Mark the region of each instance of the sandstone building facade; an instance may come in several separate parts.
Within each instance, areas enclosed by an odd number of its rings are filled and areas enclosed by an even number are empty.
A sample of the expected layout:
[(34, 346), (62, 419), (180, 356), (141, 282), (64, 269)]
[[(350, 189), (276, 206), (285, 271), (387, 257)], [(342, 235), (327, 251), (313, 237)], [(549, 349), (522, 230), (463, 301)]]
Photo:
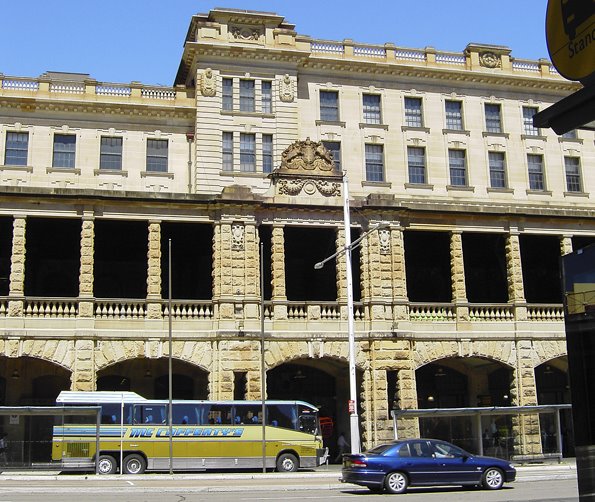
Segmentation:
[[(260, 304), (264, 296), (266, 391), (269, 398), (300, 398), (318, 405), (336, 424), (329, 445), (340, 429), (347, 430), (348, 368), (346, 268), (342, 259), (315, 271), (313, 265), (344, 246), (342, 175), (348, 173), (353, 239), (382, 221), (390, 225), (368, 235), (353, 255), (356, 351), (360, 419), (365, 447), (393, 437), (390, 409), (570, 403), (558, 257), (595, 241), (594, 132), (580, 130), (561, 137), (532, 126), (532, 116), (577, 88), (559, 76), (548, 62), (515, 59), (507, 47), (469, 44), (462, 53), (313, 39), (297, 33), (294, 26), (277, 14), (218, 9), (191, 18), (179, 69), (172, 88), (99, 82), (88, 75), (49, 72), (37, 78), (0, 76), (0, 405), (51, 404), (60, 390), (132, 390), (151, 398), (167, 396), (169, 247), (171, 241), (174, 391), (177, 398), (260, 399)], [(547, 451), (551, 424), (534, 416), (481, 424), (510, 438), (510, 453)], [(400, 435), (432, 434), (470, 444), (481, 431), (463, 419), (409, 420), (399, 422)], [(3, 427), (21, 435), (38, 433), (5, 421)], [(565, 431), (565, 444), (571, 445), (571, 431)], [(263, 260), (264, 288), (259, 287)]]

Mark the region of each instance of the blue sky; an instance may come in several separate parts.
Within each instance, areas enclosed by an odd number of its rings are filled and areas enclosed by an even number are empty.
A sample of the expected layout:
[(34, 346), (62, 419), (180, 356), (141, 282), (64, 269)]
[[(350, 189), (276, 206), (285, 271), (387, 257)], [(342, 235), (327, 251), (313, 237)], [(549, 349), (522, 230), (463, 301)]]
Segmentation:
[(148, 84), (172, 85), (183, 49), (183, 42), (192, 14), (207, 12), (217, 6), (275, 12), (294, 24), (298, 33), (331, 40), (350, 38), (358, 42), (382, 44), (390, 41), (400, 47), (419, 48), (432, 46), (439, 50), (461, 52), (470, 41), (509, 46), (515, 58), (526, 59), (548, 58), (544, 29), (547, 0), (499, 0), (492, 2), (481, 0), (372, 0), (356, 2), (352, 0), (297, 1), (248, 0), (218, 0), (214, 3), (193, 0), (104, 0), (91, 2), (78, 0), (29, 0), (3, 2), (0, 20), (0, 73), (10, 76), (26, 76), (35, 77), (48, 70), (88, 73), (101, 82), (125, 82), (138, 81)]

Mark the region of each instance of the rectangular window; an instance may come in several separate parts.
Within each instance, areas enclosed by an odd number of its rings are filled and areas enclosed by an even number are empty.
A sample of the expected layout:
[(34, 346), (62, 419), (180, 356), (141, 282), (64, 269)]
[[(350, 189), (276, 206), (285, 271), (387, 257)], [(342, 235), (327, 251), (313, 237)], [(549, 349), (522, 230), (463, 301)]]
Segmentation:
[(320, 91), (320, 116), (321, 120), (326, 121), (339, 121), (338, 96), (338, 91)]
[(577, 139), (577, 132), (574, 128), (574, 130), (571, 130), (563, 134), (562, 137), (568, 139)]
[(426, 179), (425, 154), (425, 149), (422, 147), (407, 147), (409, 180), (409, 183), (414, 184), (426, 184)]
[(543, 160), (542, 155), (527, 154), (527, 159), (528, 163), (529, 185), (530, 190), (538, 190), (540, 191), (545, 189), (544, 179)]
[(523, 118), (524, 134), (530, 136), (539, 136), (541, 131), (533, 125), (533, 117), (537, 112), (537, 108), (533, 107), (523, 107)]
[(383, 145), (378, 145), (366, 144), (365, 147), (366, 180), (373, 182), (380, 182), (384, 181), (383, 151)]
[(147, 139), (146, 172), (168, 172), (168, 140), (156, 139)]
[(240, 111), (245, 112), (255, 112), (255, 82), (252, 80), (240, 80)]
[(262, 81), (261, 86), (261, 99), (262, 113), (267, 114), (272, 114), (272, 81)]
[(263, 167), (263, 173), (271, 173), (273, 169), (273, 136), (269, 134), (262, 134), (262, 145)]
[(233, 78), (222, 78), (222, 110), (227, 111), (233, 111)]
[(222, 132), (222, 170), (227, 171), (233, 171), (234, 167), (233, 150), (233, 132)]
[(578, 157), (571, 157), (566, 156), (564, 157), (566, 177), (567, 192), (582, 192), (580, 170), (580, 161)]
[(7, 132), (5, 148), (5, 156), (4, 163), (5, 165), (20, 166), (26, 166), (28, 157), (28, 142), (29, 134), (26, 132)]
[(75, 159), (76, 137), (75, 135), (70, 135), (54, 134), (53, 157), (53, 161), (52, 166), (56, 168), (75, 168)]
[(451, 185), (456, 186), (467, 186), (466, 171), (466, 165), (465, 150), (455, 150), (449, 149), (449, 161), (450, 179)]
[(323, 146), (331, 152), (337, 170), (341, 171), (341, 143), (334, 141), (323, 141)]
[(485, 104), (485, 111), (486, 131), (493, 133), (502, 133), (501, 116), (501, 106), (498, 104)]
[(422, 106), (422, 98), (411, 98), (405, 97), (405, 125), (409, 127), (423, 127)]
[(505, 159), (505, 154), (501, 152), (488, 152), (489, 167), (490, 181), (490, 186), (493, 188), (506, 188)]
[(445, 101), (446, 123), (446, 129), (455, 130), (463, 130), (462, 107), (462, 103), (459, 101)]
[(363, 97), (363, 119), (364, 123), (369, 124), (381, 124), (381, 120), (380, 95), (364, 94)]
[(240, 171), (245, 172), (254, 172), (256, 169), (256, 155), (255, 134), (240, 133)]
[(122, 170), (122, 151), (123, 139), (120, 137), (101, 137), (100, 144), (100, 169), (117, 170)]

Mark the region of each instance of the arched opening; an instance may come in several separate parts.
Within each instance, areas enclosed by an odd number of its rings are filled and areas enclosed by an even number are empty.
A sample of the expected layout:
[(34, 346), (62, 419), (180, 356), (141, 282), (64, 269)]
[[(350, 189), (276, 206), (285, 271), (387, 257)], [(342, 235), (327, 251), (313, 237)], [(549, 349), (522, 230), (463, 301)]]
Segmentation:
[[(97, 390), (132, 391), (148, 399), (167, 399), (169, 395), (169, 361), (167, 357), (157, 359), (137, 358), (116, 363), (97, 372)], [(208, 372), (193, 364), (177, 359), (172, 359), (172, 395), (174, 399), (208, 399)]]

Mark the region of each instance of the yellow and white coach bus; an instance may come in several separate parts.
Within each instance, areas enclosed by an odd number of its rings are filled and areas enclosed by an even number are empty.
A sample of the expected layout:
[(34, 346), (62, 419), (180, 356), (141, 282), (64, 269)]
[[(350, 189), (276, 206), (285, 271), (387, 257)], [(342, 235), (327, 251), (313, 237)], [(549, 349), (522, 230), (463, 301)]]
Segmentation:
[[(263, 428), (266, 441), (266, 467), (286, 472), (294, 471), (301, 467), (315, 467), (325, 463), (328, 453), (322, 446), (317, 407), (301, 401), (266, 401), (266, 427), (262, 427), (262, 401), (200, 401), (172, 400), (172, 470), (240, 469), (262, 468), (263, 450)], [(168, 470), (170, 466), (170, 440), (168, 418), (169, 400), (148, 400), (133, 392), (114, 392), (110, 391), (84, 392), (62, 391), (57, 399), (57, 406), (100, 407), (100, 424), (74, 416), (58, 417), (53, 430), (52, 460), (59, 462), (63, 470), (87, 470), (95, 468), (98, 447), (97, 472), (101, 474), (123, 473), (140, 474), (148, 470)]]

